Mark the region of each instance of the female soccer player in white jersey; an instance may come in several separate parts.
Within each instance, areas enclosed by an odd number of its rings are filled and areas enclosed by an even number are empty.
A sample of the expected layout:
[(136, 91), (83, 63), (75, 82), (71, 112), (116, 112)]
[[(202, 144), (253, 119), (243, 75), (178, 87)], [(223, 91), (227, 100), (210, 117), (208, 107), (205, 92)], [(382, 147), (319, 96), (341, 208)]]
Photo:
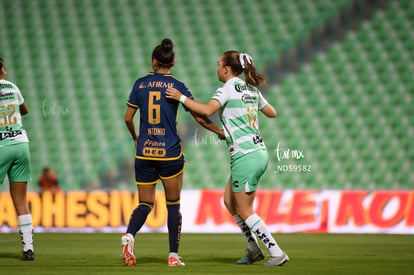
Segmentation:
[[(167, 38), (162, 40), (161, 44), (155, 47), (152, 54), (152, 64), (153, 72), (137, 79), (128, 99), (125, 117), (126, 125), (136, 145), (135, 170), (135, 177), (138, 190), (139, 204), (132, 212), (126, 233), (122, 237), (122, 252), (124, 263), (129, 266), (137, 264), (134, 252), (134, 239), (137, 232), (141, 229), (154, 205), (157, 181), (161, 180), (164, 187), (168, 213), (167, 224), (169, 236), (169, 247), (168, 266), (183, 266), (184, 264), (178, 255), (178, 251), (180, 240), (182, 219), (180, 209), (180, 195), (183, 181), (184, 159), (180, 137), (177, 132), (177, 113), (179, 104), (176, 100), (166, 99), (165, 94), (167, 87), (175, 87), (191, 98), (192, 96), (186, 85), (172, 76), (170, 70), (175, 63), (174, 59), (173, 42)], [(224, 137), (224, 132), (206, 117), (193, 115), (197, 122), (204, 127), (216, 133), (220, 137)], [(133, 119), (136, 113), (139, 113), (140, 120), (139, 135), (136, 131)]]
[[(224, 203), (245, 236), (248, 247), (247, 254), (237, 261), (238, 264), (250, 264), (256, 261), (264, 259), (264, 255), (257, 242), (258, 238), (268, 250), (271, 258), (263, 265), (270, 266), (279, 266), (289, 261), (288, 255), (280, 248), (263, 221), (253, 210), (253, 205), (259, 179), (266, 169), (268, 162), (268, 153), (259, 131), (258, 110), (271, 119), (277, 115), (273, 106), (268, 103), (257, 87), (265, 83), (264, 77), (257, 72), (250, 55), (234, 51), (227, 51), (220, 56), (217, 62), (217, 69), (218, 79), (225, 84), (218, 89), (210, 101), (205, 105), (187, 97), (174, 88), (167, 88), (167, 98), (171, 98), (181, 102), (187, 108), (202, 115), (209, 116), (219, 111), (231, 157), (231, 176), (224, 193)], [(244, 80), (239, 76), (244, 72)]]
[(21, 115), (28, 114), (28, 108), (18, 87), (12, 82), (5, 80), (6, 72), (5, 62), (0, 57), (0, 184), (3, 184), (6, 174), (8, 177), (11, 197), (18, 216), (19, 230), (21, 236), (23, 247), (23, 251), (22, 260), (34, 260), (33, 235), (32, 217), (28, 206), (27, 197), (27, 185), (31, 180), (29, 142), (26, 132), (23, 128)]

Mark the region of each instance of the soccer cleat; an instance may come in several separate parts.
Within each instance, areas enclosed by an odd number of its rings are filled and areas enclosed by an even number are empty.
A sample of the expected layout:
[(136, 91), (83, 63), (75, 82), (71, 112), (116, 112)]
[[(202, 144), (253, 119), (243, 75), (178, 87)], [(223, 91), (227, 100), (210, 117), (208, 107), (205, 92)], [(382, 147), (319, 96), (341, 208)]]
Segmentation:
[(35, 259), (35, 255), (33, 251), (29, 249), (28, 251), (24, 251), (22, 256), (21, 259), (21, 260), (26, 261), (33, 261)]
[(175, 258), (177, 257), (169, 257), (168, 262), (168, 266), (185, 266), (185, 263), (181, 261), (181, 257)]
[(280, 256), (274, 257), (270, 257), (270, 259), (263, 265), (266, 266), (279, 266), (284, 265), (284, 264), (289, 262), (289, 258), (287, 254), (284, 251), (283, 254)]
[(238, 264), (251, 264), (257, 261), (264, 259), (264, 256), (262, 251), (261, 250), (255, 251), (247, 250), (247, 251), (246, 255), (245, 255), (236, 262)]
[(122, 245), (122, 257), (125, 264), (125, 265), (130, 266), (135, 266), (136, 264), (136, 259), (134, 253), (134, 238), (129, 234), (124, 234), (121, 239)]

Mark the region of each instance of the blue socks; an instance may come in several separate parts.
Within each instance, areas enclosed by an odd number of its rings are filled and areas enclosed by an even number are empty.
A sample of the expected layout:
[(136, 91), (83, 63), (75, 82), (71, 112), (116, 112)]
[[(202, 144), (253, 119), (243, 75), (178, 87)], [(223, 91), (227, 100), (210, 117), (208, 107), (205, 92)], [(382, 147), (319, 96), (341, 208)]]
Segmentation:
[(145, 203), (140, 203), (137, 208), (135, 208), (131, 215), (126, 233), (133, 235), (131, 236), (135, 236), (136, 234), (141, 228), (144, 224), (150, 211), (152, 210), (153, 204)]
[(168, 224), (169, 240), (170, 252), (178, 252), (178, 249), (181, 235), (182, 217), (180, 210), (180, 200), (176, 200), (178, 201), (167, 201), (168, 219), (167, 226)]
[[(167, 223), (169, 235), (169, 242), (170, 252), (177, 253), (180, 241), (181, 236), (182, 216), (180, 210), (180, 200), (175, 201), (167, 201), (168, 220)], [(128, 233), (135, 237), (137, 232), (141, 229), (153, 207), (153, 204), (145, 203), (140, 203), (138, 207), (134, 209), (131, 215), (126, 233)]]

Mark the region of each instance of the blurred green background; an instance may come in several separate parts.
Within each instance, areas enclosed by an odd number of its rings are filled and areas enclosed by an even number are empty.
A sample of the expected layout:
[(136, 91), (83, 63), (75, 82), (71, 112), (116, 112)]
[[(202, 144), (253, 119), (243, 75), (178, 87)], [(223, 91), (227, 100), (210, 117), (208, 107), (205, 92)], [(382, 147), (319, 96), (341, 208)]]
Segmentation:
[[(266, 189), (412, 189), (414, 178), (412, 167), (414, 152), (411, 142), (414, 136), (413, 107), (414, 85), (414, 5), (412, 0), (389, 1), (373, 0), (277, 0), (250, 1), (246, 0), (174, 0), (1, 0), (0, 5), (0, 56), (7, 62), (7, 79), (16, 83), (21, 90), (30, 109), (30, 115), (23, 119), (31, 141), (33, 190), (37, 190), (37, 178), (44, 166), (48, 165), (58, 172), (63, 190), (88, 189), (135, 189), (133, 174), (134, 148), (123, 120), (127, 99), (135, 79), (151, 71), (151, 50), (167, 36), (175, 43), (176, 63), (172, 73), (191, 89), (196, 99), (207, 102), (219, 85), (216, 75), (216, 60), (222, 52), (233, 49), (251, 54), (259, 71), (265, 74), (269, 81), (263, 92), (279, 113), (275, 120), (260, 116), (261, 130), (269, 150), (270, 162), (261, 184)], [(181, 107), (179, 119), (179, 130), (183, 140), (187, 163), (184, 187), (189, 188), (223, 188), (229, 176), (229, 159), (226, 145), (197, 125)]]

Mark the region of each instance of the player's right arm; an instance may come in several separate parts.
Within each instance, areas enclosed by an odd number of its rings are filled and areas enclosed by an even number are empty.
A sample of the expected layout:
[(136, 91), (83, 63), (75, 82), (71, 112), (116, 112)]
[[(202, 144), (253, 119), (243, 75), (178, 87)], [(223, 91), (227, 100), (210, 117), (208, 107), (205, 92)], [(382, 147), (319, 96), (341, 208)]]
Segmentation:
[(206, 104), (198, 102), (192, 99), (188, 98), (182, 101), (180, 99), (182, 95), (182, 93), (176, 89), (171, 87), (169, 87), (166, 93), (166, 97), (169, 98), (179, 101), (181, 101), (183, 105), (192, 111), (203, 116), (209, 117), (210, 116), (217, 112), (220, 108), (220, 103), (216, 100), (211, 100)]
[(131, 135), (131, 136), (135, 143), (136, 145), (137, 135), (133, 119), (136, 113), (137, 109), (138, 108), (134, 108), (128, 105), (127, 108), (125, 115), (125, 122), (128, 129)]

